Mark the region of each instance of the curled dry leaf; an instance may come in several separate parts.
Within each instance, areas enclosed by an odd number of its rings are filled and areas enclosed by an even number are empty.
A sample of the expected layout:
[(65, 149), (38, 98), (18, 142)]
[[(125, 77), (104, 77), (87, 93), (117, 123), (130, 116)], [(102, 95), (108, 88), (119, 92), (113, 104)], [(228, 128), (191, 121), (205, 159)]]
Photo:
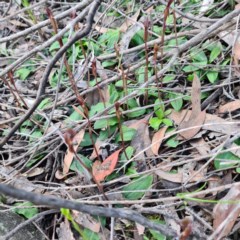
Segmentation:
[(181, 232), (180, 240), (185, 240), (189, 239), (189, 237), (191, 234), (193, 229), (191, 228), (193, 228), (192, 224), (192, 220), (191, 217), (185, 217), (181, 222), (182, 234)]
[(224, 198), (222, 198), (220, 202), (214, 207), (213, 212), (213, 216), (214, 220), (213, 223), (213, 227), (215, 230), (214, 234), (218, 237), (214, 238), (215, 239), (222, 239), (230, 233), (233, 226), (239, 216), (240, 212), (240, 206), (239, 202), (240, 196), (240, 185), (233, 185), (232, 187)]
[(37, 176), (43, 173), (44, 171), (44, 169), (39, 167), (37, 167), (33, 169), (29, 172), (23, 174), (23, 176), (28, 177), (32, 177)]
[(179, 134), (184, 137), (186, 140), (190, 139), (197, 134), (202, 127), (203, 124), (205, 120), (206, 115), (206, 111), (201, 111), (201, 86), (200, 81), (196, 74), (194, 74), (194, 77), (192, 85), (191, 102), (192, 100), (192, 111), (190, 116), (188, 120), (185, 119), (179, 126), (180, 130), (182, 130), (187, 129)]
[(240, 109), (240, 100), (236, 100), (234, 101), (233, 101), (219, 107), (219, 113), (223, 113), (232, 112), (238, 109)]
[(99, 182), (103, 181), (105, 178), (106, 177), (111, 174), (114, 170), (117, 163), (119, 154), (122, 149), (119, 149), (112, 154), (106, 159), (101, 163), (100, 161), (95, 161), (92, 167), (92, 173), (95, 178), (96, 181)]
[(74, 136), (72, 132), (69, 132), (69, 134), (64, 136), (65, 138), (65, 140), (68, 146), (68, 149), (66, 154), (64, 158), (63, 175), (66, 175), (68, 172), (74, 156), (74, 154), (77, 150), (77, 149), (81, 142), (84, 136), (85, 131), (83, 128), (80, 132), (75, 135)]
[(162, 142), (165, 135), (165, 133), (167, 129), (167, 127), (163, 127), (159, 130), (153, 135), (151, 148), (153, 153), (156, 155), (158, 155), (158, 151), (160, 147)]

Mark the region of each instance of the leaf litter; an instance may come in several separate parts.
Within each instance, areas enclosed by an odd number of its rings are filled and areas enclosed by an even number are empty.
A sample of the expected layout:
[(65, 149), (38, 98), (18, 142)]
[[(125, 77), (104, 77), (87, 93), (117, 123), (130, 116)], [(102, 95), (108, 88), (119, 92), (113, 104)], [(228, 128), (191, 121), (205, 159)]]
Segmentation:
[[(178, 239), (219, 239), (223, 238), (233, 239), (239, 232), (238, 187), (233, 183), (238, 181), (240, 157), (239, 149), (239, 91), (238, 87), (239, 63), (239, 37), (234, 24), (238, 21), (236, 17), (231, 19), (232, 23), (221, 24), (221, 30), (202, 38), (193, 46), (190, 41), (199, 32), (204, 35), (205, 30), (221, 20), (235, 8), (239, 8), (239, 4), (217, 2), (220, 11), (215, 10), (213, 1), (204, 1), (199, 5), (189, 3), (180, 7), (177, 2), (171, 9), (172, 1), (168, 1), (167, 6), (146, 1), (134, 2), (126, 1), (126, 5), (112, 2), (105, 10), (105, 15), (98, 11), (94, 20), (97, 24), (93, 28), (92, 34), (73, 44), (66, 54), (69, 63), (73, 70), (74, 80), (71, 84), (65, 70), (60, 75), (59, 67), (60, 61), (51, 71), (40, 108), (27, 119), (1, 150), (0, 181), (9, 183), (19, 188), (34, 192), (87, 202), (99, 206), (109, 206), (110, 212), (110, 204), (97, 204), (100, 200), (123, 201), (122, 205), (111, 205), (112, 209), (130, 209), (141, 213), (147, 220), (156, 222), (177, 233)], [(42, 29), (42, 36), (38, 31), (25, 33), (26, 38), (19, 37), (23, 30), (28, 31), (28, 26), (42, 21), (40, 15), (45, 18), (44, 6), (27, 11), (22, 11), (22, 6), (13, 1), (6, 16), (1, 12), (0, 43), (1, 93), (0, 113), (1, 141), (26, 110), (20, 98), (29, 102), (28, 107), (33, 106), (47, 64), (55, 55), (60, 47), (54, 42), (47, 46), (53, 35), (52, 28), (47, 25)], [(59, 239), (113, 239), (113, 236), (125, 239), (148, 239), (155, 240), (168, 238), (159, 232), (125, 219), (105, 218), (68, 210), (59, 215), (49, 215), (50, 221), (40, 220), (42, 224), (47, 224), (46, 233), (51, 239), (53, 231)], [(168, 64), (169, 58), (177, 45), (181, 51), (183, 44), (190, 44), (187, 48), (190, 52), (184, 50), (167, 70), (161, 80), (154, 75)], [(83, 167), (76, 157), (80, 159), (96, 181), (89, 183), (83, 173)], [(64, 7), (60, 3), (51, 6), (55, 15), (65, 13)], [(3, 198), (3, 207), (10, 208), (17, 200)], [(69, 16), (56, 23), (63, 29), (69, 21)], [(76, 107), (77, 97), (73, 93), (79, 92), (83, 97), (80, 106)], [(204, 191), (210, 192), (199, 194), (197, 198), (188, 198), (186, 194)], [(85, 27), (84, 21), (80, 20), (74, 27), (76, 31)], [(72, 135), (65, 144), (62, 136), (71, 129)], [(195, 21), (195, 13), (201, 12), (203, 22)], [(211, 98), (213, 92), (224, 87), (223, 93)], [(38, 52), (36, 56), (25, 56), (35, 47)], [(71, 36), (67, 33), (61, 37), (65, 44)], [(164, 105), (161, 111), (156, 110), (156, 102)], [(117, 115), (113, 107), (117, 102), (120, 106)], [(12, 68), (13, 63), (22, 58), (26, 59)], [(188, 31), (182, 32), (181, 25), (188, 25)], [(8, 67), (13, 73), (13, 79), (9, 79)], [(120, 55), (113, 47), (119, 43)], [(232, 184), (224, 198), (227, 184)], [(76, 81), (77, 91), (70, 88)], [(202, 169), (205, 163), (212, 158), (212, 162)], [(201, 107), (202, 101), (207, 102), (206, 108)], [(14, 16), (17, 10), (21, 11), (19, 17)], [(151, 24), (144, 26), (146, 17)], [(123, 81), (127, 82), (127, 89), (124, 89)], [(226, 76), (231, 80), (226, 86)], [(12, 35), (13, 40), (4, 39)], [(136, 130), (136, 134), (131, 133), (132, 128)], [(144, 98), (147, 91), (148, 101)], [(119, 130), (123, 130), (123, 139)], [(161, 201), (170, 198), (176, 200)], [(36, 1), (29, 1), (30, 6)], [(5, 16), (10, 19), (4, 22)], [(97, 66), (94, 71), (94, 60)]]

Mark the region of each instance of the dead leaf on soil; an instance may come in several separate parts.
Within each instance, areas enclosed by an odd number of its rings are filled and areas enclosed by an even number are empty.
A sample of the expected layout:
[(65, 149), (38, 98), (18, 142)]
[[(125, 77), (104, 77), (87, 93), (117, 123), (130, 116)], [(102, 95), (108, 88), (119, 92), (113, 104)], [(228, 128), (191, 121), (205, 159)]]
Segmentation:
[(30, 172), (22, 174), (23, 176), (28, 177), (32, 177), (37, 176), (43, 173), (44, 171), (44, 169), (39, 167), (35, 167), (37, 168), (32, 169)]
[(235, 68), (238, 73), (239, 73), (239, 66), (238, 68), (240, 57), (240, 36), (238, 36), (236, 41), (233, 47), (233, 62), (236, 67), (237, 68)]
[[(68, 172), (74, 156), (74, 153), (70, 151), (68, 150), (70, 149), (68, 149), (66, 154), (64, 158), (63, 173), (63, 175), (66, 175)], [(73, 137), (73, 147), (75, 152), (76, 152), (78, 147), (83, 139), (85, 132), (85, 130), (83, 129)]]
[[(202, 127), (203, 130), (207, 130), (215, 132), (217, 132), (228, 135), (234, 135), (238, 133), (239, 131), (240, 121), (236, 121), (232, 120), (231, 121), (223, 119), (215, 115), (210, 114), (206, 114), (206, 118), (205, 119), (204, 124)], [(183, 110), (179, 112), (173, 111), (172, 112), (169, 116), (170, 119), (174, 121), (176, 125), (179, 125), (184, 117), (186, 120), (191, 114), (192, 111), (190, 110)]]
[(75, 240), (75, 239), (71, 230), (70, 224), (68, 220), (65, 220), (65, 221), (61, 223), (59, 228), (57, 228), (57, 232), (58, 238), (60, 240), (64, 240), (68, 239), (69, 240)]
[(107, 32), (112, 30), (114, 29), (104, 27), (102, 26), (96, 25), (95, 28), (95, 30), (102, 34), (106, 33)]
[[(88, 158), (91, 160), (93, 160), (98, 157), (101, 153), (101, 148), (100, 148), (103, 143), (101, 140), (97, 139), (97, 141), (95, 143), (95, 148), (93, 148), (93, 151), (90, 157)], [(96, 152), (95, 150), (96, 147)]]
[(84, 214), (84, 213), (73, 210), (72, 213), (74, 214), (72, 214), (75, 221), (82, 226), (89, 229), (94, 232), (99, 233), (101, 225), (100, 222), (96, 221), (92, 216), (88, 214)]
[(209, 154), (211, 149), (207, 142), (204, 142), (206, 141), (202, 138), (198, 139), (196, 139), (195, 141), (195, 139), (189, 143), (200, 153), (201, 156), (205, 156)]
[(219, 107), (219, 113), (223, 113), (232, 112), (238, 109), (240, 109), (240, 100), (236, 100), (234, 101), (233, 101)]
[(99, 160), (95, 161), (92, 167), (92, 171), (93, 175), (94, 176), (96, 181), (99, 182), (103, 181), (105, 178), (106, 177), (111, 174), (114, 170), (117, 163), (119, 154), (122, 149), (119, 149), (112, 154), (106, 159), (101, 163)]
[[(163, 171), (159, 169), (155, 171), (155, 172), (159, 177), (165, 180), (176, 183), (183, 183), (184, 176), (184, 172), (180, 170), (179, 169), (178, 173), (170, 173)], [(196, 182), (205, 179), (205, 176), (201, 173), (197, 173), (197, 171), (191, 170), (190, 172), (189, 170), (189, 175), (187, 175), (191, 178), (190, 182)], [(193, 176), (192, 178), (190, 177)], [(208, 180), (210, 180), (209, 178)]]
[(163, 127), (159, 130), (153, 135), (151, 148), (153, 153), (156, 155), (158, 155), (158, 152), (162, 142), (165, 135), (165, 133), (168, 127)]
[(137, 230), (139, 235), (143, 235), (145, 230), (145, 227), (142, 225), (138, 223), (135, 223), (136, 227)]
[(186, 139), (190, 139), (197, 134), (202, 127), (203, 124), (205, 120), (206, 115), (206, 111), (201, 111), (201, 86), (200, 81), (196, 74), (194, 74), (194, 77), (192, 85), (192, 92), (191, 96), (192, 106), (192, 111), (190, 116), (189, 119), (182, 122), (179, 127), (180, 130), (187, 129), (179, 134), (184, 137)]
[(145, 153), (147, 157), (151, 157), (155, 155), (154, 154), (149, 146), (152, 144), (149, 134), (148, 120), (150, 116), (151, 115), (147, 115), (146, 117), (137, 121), (130, 125), (128, 126), (131, 128), (133, 128), (137, 130), (137, 131), (133, 139), (132, 140), (130, 145), (135, 149), (135, 155), (137, 155), (138, 156), (134, 159), (141, 160), (139, 159), (144, 160), (145, 158), (145, 156), (143, 150), (146, 149)]
[[(213, 217), (214, 219), (213, 224), (213, 228), (216, 230), (220, 230), (219, 234), (215, 240), (219, 239), (219, 240), (226, 236), (230, 233), (233, 226), (239, 216), (240, 212), (240, 205), (239, 201), (240, 197), (240, 185), (234, 185), (229, 191), (225, 197), (221, 199), (222, 200), (214, 207), (213, 212)], [(224, 204), (220, 202), (224, 201)], [(226, 201), (230, 201), (227, 204)], [(235, 202), (232, 201), (237, 201)]]
[(122, 25), (120, 26), (119, 30), (122, 32), (126, 32), (129, 27), (134, 24), (135, 24), (140, 13), (140, 9), (130, 18), (126, 18), (126, 19)]
[[(85, 100), (86, 102), (89, 106), (94, 105), (100, 102), (101, 102), (105, 103), (109, 101), (110, 97), (109, 90), (107, 85), (106, 85), (102, 87), (99, 87), (91, 92), (90, 92), (86, 94), (86, 98)], [(110, 77), (107, 74), (107, 73), (106, 69), (103, 68), (100, 61), (96, 61), (96, 69), (98, 76), (102, 79), (98, 82), (106, 80)]]

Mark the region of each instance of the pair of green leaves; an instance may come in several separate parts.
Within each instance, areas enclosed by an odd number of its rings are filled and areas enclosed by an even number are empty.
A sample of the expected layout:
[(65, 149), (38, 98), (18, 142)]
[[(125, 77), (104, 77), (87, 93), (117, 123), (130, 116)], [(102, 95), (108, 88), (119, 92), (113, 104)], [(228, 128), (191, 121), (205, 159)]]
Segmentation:
[(163, 102), (161, 100), (157, 99), (155, 102), (156, 106), (154, 106), (154, 112), (156, 116), (157, 117), (151, 117), (149, 121), (150, 126), (155, 130), (158, 130), (161, 124), (163, 124), (167, 126), (172, 126), (172, 121), (165, 116), (169, 115), (171, 112), (171, 110), (169, 110), (165, 111), (165, 108)]

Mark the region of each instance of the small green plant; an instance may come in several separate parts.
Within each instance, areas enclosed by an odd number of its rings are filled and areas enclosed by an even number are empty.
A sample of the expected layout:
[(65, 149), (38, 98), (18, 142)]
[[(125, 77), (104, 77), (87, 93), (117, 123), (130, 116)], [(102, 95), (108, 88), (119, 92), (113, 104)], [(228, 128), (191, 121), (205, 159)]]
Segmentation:
[(171, 110), (170, 109), (165, 111), (165, 109), (164, 105), (161, 100), (157, 99), (155, 102), (156, 106), (154, 106), (154, 111), (155, 117), (151, 117), (149, 121), (150, 126), (155, 130), (158, 130), (159, 128), (162, 124), (168, 126), (172, 126), (173, 124), (171, 120), (167, 118), (167, 114), (168, 116), (171, 112)]

